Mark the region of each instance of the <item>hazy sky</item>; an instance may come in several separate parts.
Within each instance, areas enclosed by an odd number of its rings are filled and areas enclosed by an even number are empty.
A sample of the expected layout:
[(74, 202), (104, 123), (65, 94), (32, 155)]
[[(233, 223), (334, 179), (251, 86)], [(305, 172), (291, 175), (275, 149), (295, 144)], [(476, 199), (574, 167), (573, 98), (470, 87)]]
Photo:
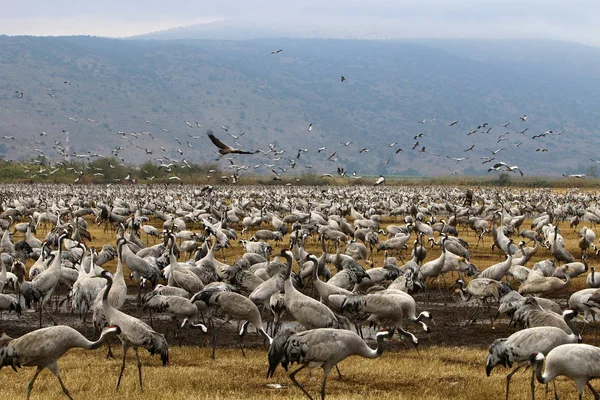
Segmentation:
[(600, 1), (595, 0), (338, 0), (240, 0), (203, 1), (193, 0), (147, 0), (143, 1), (115, 0), (92, 1), (86, 0), (0, 0), (0, 34), (19, 35), (73, 35), (80, 34), (118, 37), (127, 36), (198, 23), (216, 21), (235, 21), (245, 25), (259, 25), (292, 30), (302, 36), (367, 37), (410, 38), (429, 37), (504, 38), (552, 38), (600, 46)]

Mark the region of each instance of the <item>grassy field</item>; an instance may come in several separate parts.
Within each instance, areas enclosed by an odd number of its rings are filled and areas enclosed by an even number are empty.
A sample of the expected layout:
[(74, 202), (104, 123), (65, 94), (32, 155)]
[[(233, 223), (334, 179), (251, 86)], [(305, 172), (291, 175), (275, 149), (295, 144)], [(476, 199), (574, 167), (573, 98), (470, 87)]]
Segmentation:
[[(303, 398), (302, 392), (293, 386), (280, 367), (272, 380), (265, 380), (267, 365), (266, 348), (246, 350), (246, 359), (237, 348), (219, 349), (216, 360), (210, 359), (210, 349), (206, 347), (182, 347), (172, 346), (169, 366), (161, 367), (158, 358), (150, 358), (146, 351), (140, 351), (144, 369), (144, 392), (139, 391), (134, 354), (129, 352), (128, 363), (120, 390), (114, 391), (120, 365), (120, 348), (115, 353), (117, 360), (105, 360), (105, 350), (90, 352), (75, 349), (58, 361), (64, 382), (75, 399), (111, 399), (120, 398), (169, 399), (194, 398), (228, 399)], [(458, 335), (455, 341), (464, 345), (446, 347), (430, 346), (427, 341), (423, 341), (418, 352), (398, 343), (398, 339), (393, 338), (381, 359), (368, 360), (357, 357), (351, 358), (339, 365), (344, 377), (340, 382), (335, 371), (329, 377), (326, 397), (342, 399), (376, 398), (381, 399), (503, 399), (506, 370), (499, 366), (488, 379), (485, 375), (485, 358), (487, 350), (482, 346), (472, 346), (469, 339), (470, 327), (446, 332), (440, 324), (431, 327), (439, 335)], [(17, 373), (5, 367), (0, 373), (1, 399), (22, 399), (25, 395), (26, 387), (34, 372), (34, 368), (24, 368)], [(500, 253), (490, 251), (491, 239), (487, 236), (485, 244), (475, 248), (476, 239), (470, 230), (460, 234), (471, 244), (472, 259), (480, 270), (501, 260)], [(56, 378), (48, 371), (44, 371), (37, 380), (32, 395), (33, 399), (51, 399), (63, 396)], [(529, 399), (529, 372), (515, 374), (511, 387), (512, 399)], [(310, 375), (304, 371), (298, 375), (300, 381), (318, 399), (322, 373), (317, 369)], [(103, 243), (114, 243), (114, 232), (105, 233), (91, 223), (93, 239), (92, 244), (99, 248)], [(578, 257), (577, 238), (564, 222), (561, 226), (569, 250)], [(576, 392), (574, 383), (559, 380), (559, 392), (564, 399), (575, 398)], [(567, 291), (556, 295), (563, 303), (570, 293), (585, 287), (585, 274), (576, 279)], [(231, 263), (242, 254), (242, 249), (236, 244), (226, 251), (227, 262)], [(540, 249), (532, 262), (551, 257), (549, 251)], [(489, 333), (489, 344), (497, 336), (491, 326), (483, 326)], [(439, 249), (428, 250), (427, 261), (439, 256)], [(269, 389), (266, 383), (278, 383), (289, 387), (279, 389)], [(381, 266), (383, 254), (376, 254), (374, 266)], [(320, 254), (316, 244), (310, 241), (308, 250)], [(536, 385), (540, 398), (544, 398), (542, 385)], [(382, 225), (401, 222), (386, 219)], [(595, 255), (589, 265), (593, 265), (598, 261)], [(448, 277), (448, 284), (452, 283), (457, 277)], [(114, 271), (115, 261), (107, 268)], [(0, 332), (4, 323), (0, 319)], [(507, 324), (505, 319), (498, 324)]]

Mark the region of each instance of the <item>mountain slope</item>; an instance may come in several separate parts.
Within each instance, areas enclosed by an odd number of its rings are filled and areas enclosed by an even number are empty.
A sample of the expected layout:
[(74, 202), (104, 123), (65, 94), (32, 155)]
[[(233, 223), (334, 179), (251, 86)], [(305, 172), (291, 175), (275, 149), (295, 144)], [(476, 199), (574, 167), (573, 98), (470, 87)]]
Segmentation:
[[(242, 41), (190, 40), (168, 41), (117, 40), (87, 37), (38, 38), (34, 37), (0, 37), (0, 106), (0, 136), (14, 136), (18, 140), (1, 139), (9, 159), (36, 155), (36, 147), (55, 160), (61, 156), (50, 148), (58, 141), (64, 148), (64, 130), (70, 131), (71, 154), (110, 154), (112, 148), (124, 147), (117, 152), (126, 162), (137, 163), (165, 158), (198, 162), (215, 160), (215, 148), (203, 133), (210, 127), (225, 143), (236, 145), (223, 126), (234, 136), (246, 132), (238, 141), (241, 148), (268, 150), (270, 143), (285, 153), (238, 157), (234, 163), (250, 165), (268, 164), (254, 171), (286, 173), (295, 160), (295, 173), (310, 171), (333, 172), (339, 167), (362, 174), (447, 174), (451, 172), (485, 173), (490, 164), (482, 165), (480, 158), (503, 146), (495, 160), (519, 165), (526, 174), (558, 175), (587, 168), (600, 141), (595, 134), (600, 121), (600, 78), (594, 74), (600, 62), (600, 53), (597, 49), (557, 42), (554, 47), (580, 54), (571, 64), (562, 59), (562, 66), (535, 61), (554, 56), (552, 52), (531, 42), (521, 43), (526, 48), (500, 41), (474, 44), (467, 41), (389, 42), (314, 39), (269, 39)], [(565, 133), (532, 140), (532, 136), (549, 131)], [(490, 124), (471, 135), (466, 135), (485, 122)], [(470, 157), (460, 163), (449, 158)], [(522, 57), (531, 53), (531, 48), (537, 48), (535, 56)], [(296, 158), (300, 148), (309, 150)], [(527, 113), (526, 123), (518, 118)], [(24, 91), (22, 99), (14, 91)], [(328, 148), (318, 154), (318, 147)], [(527, 128), (525, 134), (515, 133)]]

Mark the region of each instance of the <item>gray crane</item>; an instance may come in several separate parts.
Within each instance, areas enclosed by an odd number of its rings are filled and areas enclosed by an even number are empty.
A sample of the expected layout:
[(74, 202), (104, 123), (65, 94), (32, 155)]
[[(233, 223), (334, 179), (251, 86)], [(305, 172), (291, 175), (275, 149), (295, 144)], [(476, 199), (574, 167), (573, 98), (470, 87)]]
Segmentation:
[[(61, 275), (62, 249), (62, 241), (68, 236), (68, 232), (64, 231), (58, 238), (58, 251), (54, 258), (51, 265), (33, 279), (29, 285), (23, 285), (23, 296), (27, 299), (38, 301), (39, 313), (39, 326), (41, 329), (42, 323), (42, 311), (46, 303), (51, 296), (60, 281)], [(54, 321), (52, 317), (47, 313), (50, 318)]]
[(122, 343), (123, 351), (122, 365), (116, 387), (118, 390), (125, 367), (126, 355), (128, 348), (133, 347), (136, 357), (139, 375), (140, 391), (143, 387), (142, 378), (142, 365), (139, 358), (138, 347), (143, 347), (147, 349), (151, 355), (160, 354), (163, 366), (167, 364), (169, 358), (168, 345), (164, 335), (155, 332), (152, 328), (142, 321), (134, 317), (120, 311), (111, 306), (108, 297), (110, 291), (113, 284), (113, 275), (106, 271), (102, 271), (100, 277), (107, 280), (107, 285), (102, 298), (102, 306), (107, 322), (111, 325), (116, 325), (120, 327), (121, 331), (118, 336)]
[[(582, 400), (584, 391), (586, 386), (590, 389), (596, 400), (600, 399), (600, 395), (596, 391), (589, 383), (590, 379), (600, 378), (600, 348), (594, 346), (578, 343), (580, 344), (564, 344), (556, 347), (547, 354), (545, 370), (542, 373), (542, 365), (544, 361), (544, 355), (540, 352), (531, 354), (530, 359), (537, 381), (544, 384), (551, 382), (558, 376), (565, 376), (575, 381), (577, 387), (579, 400)], [(554, 386), (555, 399), (559, 399), (556, 390), (556, 386)]]
[[(118, 310), (124, 305), (127, 295), (127, 286), (124, 277), (121, 256), (122, 251), (120, 246), (118, 247), (117, 254), (117, 268), (113, 278), (113, 284), (108, 295), (108, 303), (114, 308)], [(97, 331), (109, 325), (103, 311), (102, 300), (104, 291), (101, 290), (97, 295), (94, 301), (92, 315), (92, 320), (95, 330)], [(109, 340), (107, 340), (108, 349), (107, 358), (114, 358)], [(125, 242), (121, 242), (121, 246), (123, 246)]]
[(493, 279), (499, 281), (508, 273), (512, 265), (513, 255), (511, 248), (512, 241), (514, 240), (510, 239), (507, 246), (508, 251), (506, 260), (502, 262), (493, 265), (487, 268), (477, 275), (477, 278), (486, 278)]
[(279, 363), (287, 372), (289, 364), (297, 363), (302, 365), (288, 376), (296, 386), (301, 389), (306, 396), (312, 400), (312, 398), (305, 388), (294, 378), (297, 373), (307, 367), (311, 368), (320, 367), (324, 373), (320, 394), (321, 400), (325, 400), (325, 391), (327, 378), (332, 368), (349, 356), (358, 355), (367, 358), (375, 358), (380, 357), (384, 350), (383, 340), (392, 337), (394, 329), (376, 333), (377, 349), (371, 349), (358, 334), (351, 331), (327, 328), (319, 328), (298, 333), (286, 332), (277, 336), (271, 345), (268, 354), (269, 366), (266, 378), (272, 377)]
[[(225, 315), (225, 323), (232, 319), (238, 321), (245, 321), (242, 326), (239, 333), (240, 338), (244, 336), (249, 322), (256, 328), (257, 332), (265, 338), (271, 343), (272, 340), (265, 330), (262, 323), (260, 312), (255, 304), (249, 299), (238, 293), (227, 291), (217, 290), (213, 290), (209, 287), (208, 289), (204, 289), (192, 298), (192, 301), (199, 300), (203, 302), (209, 307), (221, 312)], [(216, 327), (212, 323), (213, 349), (211, 358), (215, 359), (217, 331)]]
[(554, 227), (554, 235), (550, 250), (552, 254), (557, 261), (567, 263), (571, 263), (575, 261), (575, 259), (573, 255), (561, 245), (557, 242), (559, 226), (558, 225)]
[[(581, 341), (581, 337), (571, 319), (577, 316), (577, 311), (571, 310), (566, 310), (563, 314), (564, 320), (571, 329), (572, 333), (568, 334), (562, 329), (551, 326), (537, 327), (525, 329), (517, 332), (507, 338), (497, 339), (490, 345), (486, 359), (486, 374), (488, 377), (496, 365), (502, 365), (505, 367), (512, 368), (513, 364), (517, 364), (516, 368), (509, 373), (506, 378), (506, 399), (508, 400), (509, 394), (510, 381), (513, 375), (521, 368), (528, 364), (530, 355), (534, 352), (546, 354), (557, 346), (568, 343), (577, 343)], [(531, 379), (531, 386), (532, 396), (534, 396), (534, 376), (532, 372)]]
[(287, 262), (286, 277), (284, 286), (285, 300), (286, 307), (294, 319), (308, 329), (323, 328), (346, 328), (345, 323), (339, 320), (337, 316), (327, 306), (312, 298), (298, 291), (294, 286), (291, 279), (292, 253), (282, 248), (281, 255), (285, 257)]
[(29, 399), (35, 382), (38, 376), (44, 368), (48, 368), (57, 378), (65, 395), (72, 400), (72, 397), (62, 381), (56, 361), (72, 348), (81, 348), (91, 350), (99, 348), (109, 337), (120, 333), (120, 328), (115, 326), (108, 327), (103, 330), (98, 340), (94, 342), (88, 340), (76, 330), (68, 326), (59, 325), (36, 330), (14, 339), (4, 334), (0, 337), (0, 369), (5, 366), (10, 366), (14, 371), (23, 366), (37, 366), (36, 371), (27, 388), (26, 399)]

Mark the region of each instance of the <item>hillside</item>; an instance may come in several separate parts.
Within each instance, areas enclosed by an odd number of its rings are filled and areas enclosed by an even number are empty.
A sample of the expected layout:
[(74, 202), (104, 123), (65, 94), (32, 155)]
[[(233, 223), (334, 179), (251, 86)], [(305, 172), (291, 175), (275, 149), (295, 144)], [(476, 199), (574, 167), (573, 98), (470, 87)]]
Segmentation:
[[(0, 150), (8, 160), (36, 156), (40, 150), (53, 160), (62, 158), (51, 146), (64, 146), (63, 130), (70, 132), (71, 154), (110, 154), (112, 148), (123, 147), (118, 153), (128, 164), (165, 158), (199, 163), (216, 159), (215, 149), (204, 133), (210, 127), (225, 142), (235, 146), (233, 139), (220, 126), (225, 126), (233, 136), (246, 132), (238, 141), (240, 148), (269, 150), (269, 142), (286, 153), (237, 157), (234, 163), (249, 165), (268, 164), (252, 171), (268, 173), (279, 166), (287, 170), (295, 159), (297, 172), (334, 172), (338, 166), (362, 174), (414, 174), (431, 175), (457, 173), (484, 174), (490, 164), (482, 165), (479, 158), (491, 155), (486, 149), (505, 148), (495, 156), (496, 160), (519, 165), (526, 174), (556, 175), (587, 171), (600, 140), (595, 132), (600, 123), (600, 50), (568, 43), (497, 41), (438, 41), (394, 42), (312, 39), (268, 39), (244, 41), (192, 40), (164, 41), (142, 40), (117, 40), (87, 37), (0, 37), (0, 131)], [(563, 133), (532, 140), (532, 136), (549, 130)], [(485, 122), (490, 125), (471, 135), (466, 135)], [(447, 157), (470, 157), (460, 163)], [(297, 159), (298, 148), (309, 149)], [(526, 123), (518, 118), (527, 113)], [(499, 136), (509, 132), (500, 143)], [(271, 55), (276, 48), (284, 51)], [(1, 138), (13, 135), (16, 140)], [(527, 128), (525, 134), (514, 133)], [(421, 132), (425, 136), (413, 140)]]

